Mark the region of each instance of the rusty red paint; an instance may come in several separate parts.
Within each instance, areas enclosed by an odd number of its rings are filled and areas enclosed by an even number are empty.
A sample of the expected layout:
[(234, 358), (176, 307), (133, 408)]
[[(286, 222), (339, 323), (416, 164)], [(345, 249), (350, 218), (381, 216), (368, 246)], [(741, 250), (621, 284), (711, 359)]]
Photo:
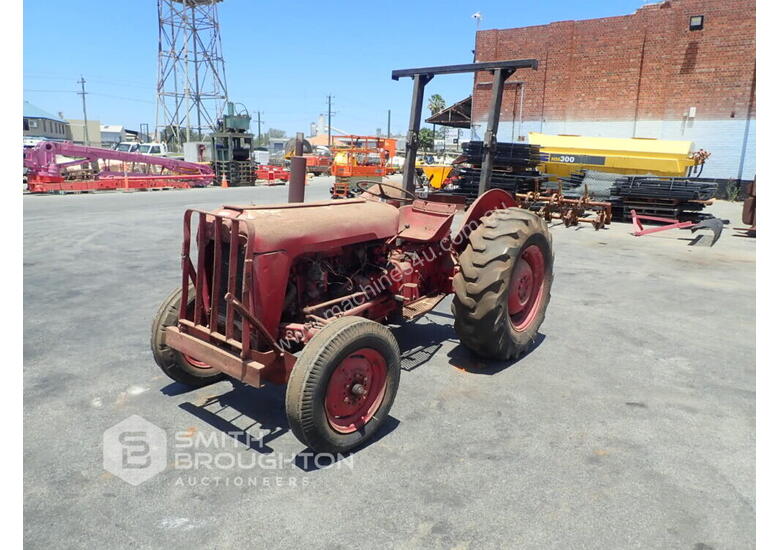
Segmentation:
[[(381, 322), (396, 311), (411, 319), (432, 309), (452, 288), (458, 253), (449, 234), (456, 205), (419, 200), (400, 208), (380, 200), (357, 198), (348, 200), (262, 206), (226, 206), (212, 212), (189, 210), (184, 215), (182, 254), (182, 301), (193, 300), (189, 292), (194, 292), (194, 308), (181, 308), (178, 327), (169, 342), (171, 347), (247, 383), (258, 385), (266, 381), (285, 383), (296, 359), (287, 347), (306, 344), (324, 324), (343, 316), (361, 316)], [(343, 250), (370, 243), (380, 256), (369, 261), (386, 265), (380, 280), (368, 279), (378, 289), (370, 296), (360, 289), (299, 308), (298, 319), (283, 318), (288, 284), (306, 284), (306, 275), (295, 268), (300, 260), (322, 252), (337, 257)], [(516, 205), (512, 196), (502, 190), (491, 190), (471, 205), (460, 233), (460, 244), (465, 246), (465, 238), (478, 220), (492, 210)], [(536, 281), (536, 266), (533, 256), (526, 260)], [(193, 238), (198, 250), (191, 250)]]
[[(632, 235), (637, 236), (641, 236), (672, 229), (684, 229), (692, 227), (695, 223), (691, 221), (680, 221), (676, 219), (663, 217), (639, 215), (635, 210), (631, 210), (633, 229)], [(666, 224), (650, 228), (644, 228), (641, 220)]]

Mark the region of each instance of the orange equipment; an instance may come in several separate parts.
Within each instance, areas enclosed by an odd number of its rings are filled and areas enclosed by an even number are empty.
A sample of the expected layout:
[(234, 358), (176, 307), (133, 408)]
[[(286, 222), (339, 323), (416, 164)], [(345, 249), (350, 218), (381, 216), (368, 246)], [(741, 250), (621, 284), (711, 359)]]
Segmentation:
[(350, 196), (354, 191), (354, 185), (357, 180), (374, 179), (380, 182), (382, 177), (391, 173), (390, 160), (396, 155), (396, 139), (370, 136), (346, 135), (336, 137), (339, 143), (334, 143), (332, 148), (334, 155), (330, 173), (336, 178), (332, 193), (333, 198), (342, 198)]

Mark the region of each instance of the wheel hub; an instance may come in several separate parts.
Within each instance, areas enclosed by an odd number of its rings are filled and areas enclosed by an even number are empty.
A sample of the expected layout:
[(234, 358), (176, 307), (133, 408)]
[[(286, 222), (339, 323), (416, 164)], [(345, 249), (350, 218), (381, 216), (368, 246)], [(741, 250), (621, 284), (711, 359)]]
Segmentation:
[(516, 285), (514, 288), (514, 292), (511, 297), (512, 301), (510, 305), (510, 311), (519, 311), (527, 307), (533, 288), (534, 275), (531, 267), (524, 259), (518, 259), (518, 269)]
[(538, 246), (532, 245), (526, 248), (516, 262), (510, 282), (508, 298), (508, 313), (514, 329), (520, 331), (525, 329), (535, 318), (538, 312), (541, 301), (545, 270), (545, 261), (544, 256)]
[(341, 433), (348, 433), (356, 431), (362, 427), (371, 419), (383, 400), (386, 386), (387, 370), (386, 362), (379, 352), (370, 348), (363, 348), (350, 354), (334, 370), (329, 381), (325, 398), (325, 413), (332, 428)]

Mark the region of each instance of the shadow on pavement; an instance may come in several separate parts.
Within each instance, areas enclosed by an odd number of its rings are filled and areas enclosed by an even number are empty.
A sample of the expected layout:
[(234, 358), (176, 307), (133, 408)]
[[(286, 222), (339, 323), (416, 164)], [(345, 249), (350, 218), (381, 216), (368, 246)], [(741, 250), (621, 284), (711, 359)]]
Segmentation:
[(449, 361), (450, 365), (468, 372), (476, 374), (490, 375), (495, 374), (525, 359), (539, 347), (546, 338), (544, 334), (538, 333), (537, 337), (529, 349), (519, 359), (503, 361), (493, 361), (482, 358), (474, 354), (460, 343), (448, 353)]
[(396, 429), (401, 422), (392, 416), (388, 416), (385, 421), (371, 438), (362, 445), (344, 454), (317, 453), (310, 448), (305, 449), (296, 455), (294, 463), (298, 468), (306, 472), (311, 472), (330, 467), (355, 455), (364, 449), (371, 446)]
[[(269, 384), (258, 389), (231, 381), (233, 389), (223, 394), (210, 397), (202, 402), (183, 402), (179, 407), (233, 438), (241, 444), (261, 453), (270, 453), (274, 450), (267, 444), (289, 431), (284, 405), (285, 387)], [(258, 436), (260, 430), (269, 432)]]
[(403, 324), (392, 330), (401, 350), (401, 369), (408, 372), (416, 369), (429, 361), (439, 350), (445, 341), (458, 342), (457, 337), (451, 324), (419, 323), (412, 322)]
[(177, 382), (173, 382), (160, 389), (160, 392), (167, 396), (176, 396), (195, 391), (200, 388), (191, 387)]
[[(285, 386), (269, 384), (257, 389), (229, 379), (233, 387), (225, 393), (180, 403), (179, 407), (234, 439), (239, 443), (259, 453), (270, 453), (274, 450), (267, 445), (290, 430), (285, 411)], [(401, 368), (408, 373), (425, 364), (441, 349), (444, 342), (449, 341), (458, 345), (448, 353), (450, 365), (475, 374), (493, 375), (516, 363), (535, 351), (545, 339), (545, 335), (540, 333), (531, 348), (520, 359), (511, 361), (490, 361), (479, 358), (458, 342), (457, 336), (451, 324), (428, 323), (408, 323), (392, 329), (401, 349)], [(308, 448), (297, 454), (294, 460), (295, 466), (304, 471), (309, 472), (329, 467), (371, 445), (393, 431), (401, 423), (390, 415), (373, 437), (362, 446), (344, 455), (318, 454)], [(194, 390), (182, 384), (172, 383), (160, 390), (164, 395), (171, 396), (183, 395)]]

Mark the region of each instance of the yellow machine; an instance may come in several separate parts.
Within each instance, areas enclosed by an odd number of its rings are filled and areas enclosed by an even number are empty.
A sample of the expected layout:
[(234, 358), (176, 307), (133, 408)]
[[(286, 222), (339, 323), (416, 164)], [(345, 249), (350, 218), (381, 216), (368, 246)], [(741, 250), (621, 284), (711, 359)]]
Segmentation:
[(438, 189), (442, 188), (444, 182), (452, 170), (452, 164), (437, 164), (435, 165), (419, 165), (428, 180), (428, 181), (432, 188)]
[(604, 172), (628, 174), (651, 174), (670, 177), (689, 176), (692, 168), (703, 164), (709, 154), (702, 150), (694, 153), (692, 141), (678, 141), (637, 138), (610, 138), (567, 135), (551, 135), (529, 132), (529, 143), (540, 146), (542, 161), (539, 170), (557, 177), (565, 177), (574, 172), (586, 169)]

